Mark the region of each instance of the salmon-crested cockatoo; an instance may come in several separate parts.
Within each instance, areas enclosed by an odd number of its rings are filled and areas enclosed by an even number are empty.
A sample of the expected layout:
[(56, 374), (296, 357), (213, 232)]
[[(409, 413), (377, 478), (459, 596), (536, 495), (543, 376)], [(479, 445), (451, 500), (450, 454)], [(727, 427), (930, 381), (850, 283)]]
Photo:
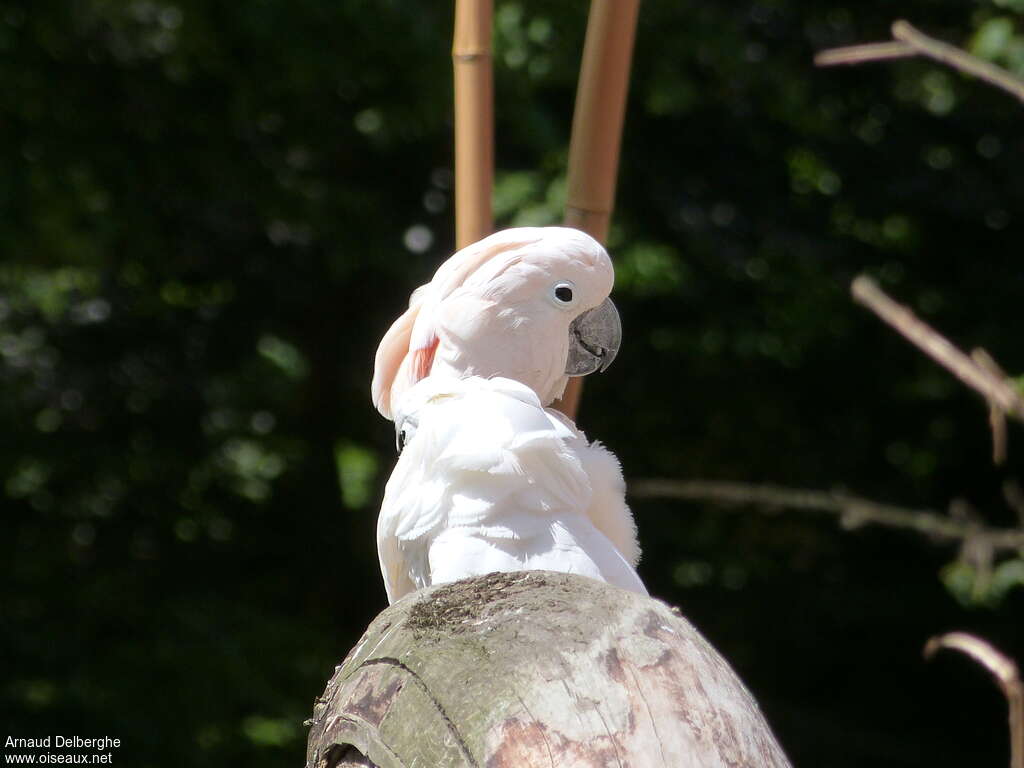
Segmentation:
[(648, 593), (633, 567), (640, 556), (633, 521), (624, 499), (624, 484), (617, 458), (598, 443), (590, 443), (563, 414), (544, 408), (534, 389), (507, 378), (455, 377), (433, 374), (409, 388), (394, 411), (395, 423), (406, 444), (386, 487), (377, 530), (378, 551), (389, 603), (418, 588), (497, 571), (548, 570), (581, 574), (643, 594)]
[(545, 407), (562, 395), (569, 377), (606, 369), (616, 354), (622, 334), (617, 311), (608, 297), (615, 277), (608, 253), (596, 240), (579, 230), (559, 227), (528, 227), (502, 230), (453, 254), (437, 271), (430, 282), (413, 291), (408, 310), (391, 326), (378, 348), (371, 391), (374, 404), (385, 417), (391, 418), (403, 394), (420, 380), (435, 373), (458, 378), (470, 376), (511, 378), (531, 388)]

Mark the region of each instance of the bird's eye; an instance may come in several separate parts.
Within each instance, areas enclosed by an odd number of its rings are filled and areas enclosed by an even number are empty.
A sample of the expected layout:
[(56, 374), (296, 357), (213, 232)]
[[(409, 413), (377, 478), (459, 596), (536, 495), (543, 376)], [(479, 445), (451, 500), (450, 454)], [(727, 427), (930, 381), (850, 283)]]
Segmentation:
[(574, 285), (570, 282), (564, 281), (556, 284), (553, 288), (552, 294), (554, 301), (557, 305), (564, 306), (570, 305), (574, 299)]

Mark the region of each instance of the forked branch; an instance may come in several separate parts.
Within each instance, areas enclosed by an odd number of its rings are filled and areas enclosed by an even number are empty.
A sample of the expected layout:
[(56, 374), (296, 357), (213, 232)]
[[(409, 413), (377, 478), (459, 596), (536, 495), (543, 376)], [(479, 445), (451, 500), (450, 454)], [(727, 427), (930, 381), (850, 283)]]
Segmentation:
[(862, 275), (856, 278), (851, 285), (851, 291), (855, 300), (866, 307), (967, 385), (983, 395), (988, 402), (1019, 421), (1024, 422), (1024, 398), (1011, 380), (993, 372), (994, 361), (981, 364), (958, 348), (914, 314), (909, 308), (894, 301), (871, 278)]
[(828, 66), (844, 64), (856, 64), (922, 55), (949, 66), (962, 73), (976, 77), (1009, 93), (1024, 103), (1024, 82), (1005, 69), (970, 54), (957, 47), (926, 35), (904, 20), (893, 22), (892, 29), (893, 41), (858, 45), (822, 51), (815, 56), (815, 65)]

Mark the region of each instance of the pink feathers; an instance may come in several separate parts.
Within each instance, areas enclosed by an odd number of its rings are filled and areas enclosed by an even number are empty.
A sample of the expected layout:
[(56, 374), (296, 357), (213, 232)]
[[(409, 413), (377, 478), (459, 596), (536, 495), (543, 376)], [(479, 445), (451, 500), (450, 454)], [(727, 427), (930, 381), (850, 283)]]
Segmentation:
[[(418, 288), (411, 297), (409, 308), (389, 329), (377, 351), (371, 393), (375, 407), (389, 419), (403, 394), (420, 380), (434, 373), (459, 378), (475, 375), (485, 377), (502, 376), (521, 382), (534, 390), (545, 406), (561, 394), (567, 381), (566, 364), (570, 341), (569, 326), (577, 316), (603, 302), (610, 292), (614, 278), (612, 263), (601, 245), (581, 231), (561, 227), (505, 229), (459, 251), (440, 266), (430, 282)], [(554, 295), (556, 288), (569, 298), (563, 301)]]
[(409, 345), (413, 326), (419, 310), (419, 306), (412, 306), (395, 321), (380, 343), (375, 358), (374, 376), (371, 385), (371, 395), (375, 407), (387, 418), (391, 418), (391, 395), (393, 387), (403, 363), (409, 351)]
[(498, 232), (457, 252), (440, 266), (430, 282), (418, 288), (411, 297), (409, 309), (395, 321), (382, 340), (376, 353), (374, 375), (371, 387), (371, 394), (374, 405), (386, 418), (391, 418), (392, 405), (403, 392), (430, 373), (439, 341), (435, 315), (439, 304), (460, 286), (484, 264), (503, 253), (526, 246), (540, 238), (536, 230), (521, 229)]

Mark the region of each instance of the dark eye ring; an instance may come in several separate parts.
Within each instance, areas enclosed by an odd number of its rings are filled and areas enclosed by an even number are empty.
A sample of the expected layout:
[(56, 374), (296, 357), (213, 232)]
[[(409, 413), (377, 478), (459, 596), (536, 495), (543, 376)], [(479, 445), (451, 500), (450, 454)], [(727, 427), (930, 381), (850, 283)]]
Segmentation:
[(573, 291), (568, 285), (560, 285), (555, 288), (554, 294), (557, 299), (562, 302), (567, 303), (571, 302), (573, 298)]

